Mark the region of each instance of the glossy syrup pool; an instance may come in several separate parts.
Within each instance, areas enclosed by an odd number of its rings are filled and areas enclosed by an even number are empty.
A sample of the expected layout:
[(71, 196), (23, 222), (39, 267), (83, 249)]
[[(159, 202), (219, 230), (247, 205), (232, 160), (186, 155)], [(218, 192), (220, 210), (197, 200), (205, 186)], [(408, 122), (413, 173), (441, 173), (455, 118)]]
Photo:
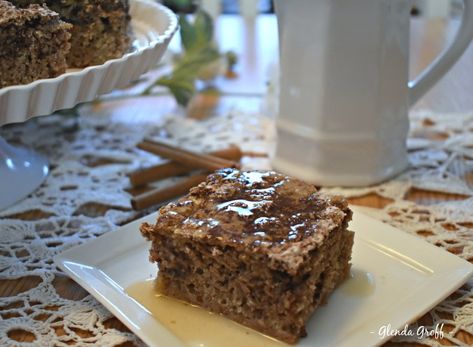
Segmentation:
[(366, 297), (370, 295), (374, 292), (376, 286), (375, 282), (374, 277), (371, 273), (367, 272), (355, 268), (351, 268), (350, 277), (341, 285), (340, 289), (344, 294), (349, 296), (362, 298)]
[(280, 347), (289, 345), (264, 335), (234, 322), (219, 315), (214, 314), (197, 306), (191, 305), (160, 294), (155, 285), (155, 279), (138, 282), (132, 285), (126, 289), (127, 294), (136, 300), (142, 305), (164, 326), (182, 341), (185, 346), (200, 347), (239, 347), (243, 346), (266, 347)]

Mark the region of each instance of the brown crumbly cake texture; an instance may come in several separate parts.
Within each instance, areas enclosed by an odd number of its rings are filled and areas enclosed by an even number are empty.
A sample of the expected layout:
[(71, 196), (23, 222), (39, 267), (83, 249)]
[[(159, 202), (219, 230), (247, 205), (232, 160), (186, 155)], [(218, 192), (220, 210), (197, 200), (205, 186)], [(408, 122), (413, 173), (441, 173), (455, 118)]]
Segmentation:
[(14, 6), (9, 2), (0, 0), (0, 88), (12, 85), (29, 83), (38, 79), (54, 77), (66, 71), (66, 57), (70, 48), (69, 40), (70, 36), (69, 30), (71, 26), (61, 20), (58, 14), (40, 5), (35, 4), (21, 9)]
[(155, 225), (145, 223), (141, 227), (142, 235), (152, 241), (150, 260), (159, 264), (158, 286), (164, 294), (201, 306), (261, 332), (289, 343), (295, 343), (301, 337), (306, 336), (305, 324), (316, 308), (326, 302), (333, 290), (349, 275), (353, 233), (346, 228), (352, 215), (344, 198), (319, 193), (313, 185), (273, 172), (251, 171), (246, 172), (233, 169), (223, 169), (209, 176), (206, 181), (191, 189), (188, 195), (162, 208)]
[(33, 3), (46, 3), (49, 8), (59, 14), (63, 20), (73, 25), (71, 32), (71, 49), (67, 59), (68, 66), (78, 68), (94, 65), (99, 65), (104, 63), (105, 61), (123, 56), (130, 49), (130, 20), (128, 0), (10, 0), (15, 4), (19, 6), (27, 6)]

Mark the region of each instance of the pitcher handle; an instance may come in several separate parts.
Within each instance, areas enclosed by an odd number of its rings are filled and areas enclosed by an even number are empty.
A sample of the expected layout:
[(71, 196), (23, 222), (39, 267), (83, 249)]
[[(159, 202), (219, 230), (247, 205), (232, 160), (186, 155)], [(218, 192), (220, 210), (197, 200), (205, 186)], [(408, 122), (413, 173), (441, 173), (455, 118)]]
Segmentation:
[(464, 8), (460, 27), (452, 44), (439, 55), (418, 77), (408, 83), (409, 89), (409, 102), (411, 106), (420, 99), (455, 63), (465, 51), (473, 37), (473, 0), (463, 0)]

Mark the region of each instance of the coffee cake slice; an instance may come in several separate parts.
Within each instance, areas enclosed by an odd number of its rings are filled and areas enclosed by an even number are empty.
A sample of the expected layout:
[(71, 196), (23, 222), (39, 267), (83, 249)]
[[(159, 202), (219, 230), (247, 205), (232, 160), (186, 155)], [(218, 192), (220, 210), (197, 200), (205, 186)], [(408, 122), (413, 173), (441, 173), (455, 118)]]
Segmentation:
[(68, 67), (80, 68), (95, 65), (99, 65), (111, 59), (119, 58), (129, 50), (130, 46), (130, 24), (129, 5), (128, 0), (15, 0), (10, 1), (19, 6), (27, 6), (32, 3), (46, 3), (50, 9), (57, 12), (63, 20), (73, 25), (71, 32), (72, 33), (71, 42), (72, 47), (67, 59)]
[(38, 79), (54, 77), (66, 72), (66, 57), (70, 48), (70, 25), (60, 20), (59, 15), (45, 7), (35, 4), (29, 6), (25, 8), (17, 8), (8, 1), (0, 0), (0, 88), (11, 85), (26, 84)]
[(316, 308), (327, 301), (330, 294), (349, 274), (351, 253), (354, 234), (346, 229), (352, 214), (343, 198), (336, 196), (328, 196), (317, 191), (313, 185), (274, 172), (258, 171), (239, 171), (235, 169), (223, 169), (209, 176), (206, 181), (191, 189), (188, 195), (161, 208), (155, 226), (146, 223), (141, 226), (141, 233), (151, 241), (150, 260), (158, 263), (159, 269), (157, 281), (162, 293), (203, 307), (266, 334), (289, 343), (295, 343), (301, 337), (306, 336), (305, 324)]

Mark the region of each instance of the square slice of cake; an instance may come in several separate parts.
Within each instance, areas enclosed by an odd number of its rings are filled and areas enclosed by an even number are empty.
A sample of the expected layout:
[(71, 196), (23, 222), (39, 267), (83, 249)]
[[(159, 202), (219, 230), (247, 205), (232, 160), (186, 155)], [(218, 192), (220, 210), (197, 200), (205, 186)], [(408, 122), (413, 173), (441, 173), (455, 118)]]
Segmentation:
[(19, 6), (27, 6), (33, 3), (46, 3), (49, 8), (59, 14), (63, 20), (73, 25), (71, 32), (72, 33), (71, 42), (72, 47), (67, 57), (67, 62), (69, 67), (80, 68), (95, 65), (103, 64), (105, 61), (123, 56), (130, 49), (130, 22), (129, 5), (128, 0), (10, 0), (15, 4)]
[(34, 4), (24, 8), (17, 8), (8, 1), (0, 0), (0, 88), (11, 85), (26, 84), (38, 79), (54, 77), (66, 71), (66, 57), (70, 48), (69, 42), (71, 25), (62, 21), (58, 14), (38, 4)]
[(291, 343), (306, 335), (305, 324), (316, 308), (325, 302), (336, 287), (349, 275), (353, 233), (346, 228), (352, 216), (345, 199), (335, 196), (328, 196), (317, 191), (314, 186), (278, 173), (266, 171), (241, 171), (234, 169), (223, 169), (209, 176), (206, 181), (191, 189), (188, 195), (162, 208), (155, 225), (145, 224), (141, 226), (141, 233), (151, 241), (150, 260), (158, 263), (159, 269), (157, 281), (162, 293), (203, 307), (275, 338)]

